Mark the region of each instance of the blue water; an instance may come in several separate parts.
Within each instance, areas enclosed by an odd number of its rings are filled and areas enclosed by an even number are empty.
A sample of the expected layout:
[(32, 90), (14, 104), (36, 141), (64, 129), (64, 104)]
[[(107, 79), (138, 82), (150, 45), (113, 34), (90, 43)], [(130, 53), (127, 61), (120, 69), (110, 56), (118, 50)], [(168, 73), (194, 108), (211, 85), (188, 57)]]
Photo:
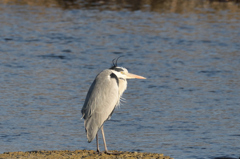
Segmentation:
[[(235, 10), (227, 8), (215, 8), (211, 6), (199, 7), (192, 11), (173, 11), (159, 12), (155, 10), (137, 10), (133, 11), (126, 9), (114, 10), (106, 8), (63, 9), (59, 7), (49, 7), (36, 5), (0, 4), (0, 22), (1, 26), (0, 39), (0, 108), (0, 153), (11, 151), (96, 149), (95, 142), (87, 143), (81, 112), (87, 91), (95, 77), (99, 72), (111, 66), (112, 59), (124, 54), (124, 57), (119, 59), (119, 65), (128, 68), (130, 72), (144, 76), (148, 80), (129, 80), (127, 90), (123, 96), (126, 100), (114, 113), (111, 119), (104, 124), (105, 134), (109, 150), (135, 151), (161, 153), (176, 158), (212, 158), (220, 156), (239, 157), (240, 153), (240, 59), (240, 10), (236, 3), (224, 3), (232, 6)], [(100, 150), (104, 149), (101, 141)]]

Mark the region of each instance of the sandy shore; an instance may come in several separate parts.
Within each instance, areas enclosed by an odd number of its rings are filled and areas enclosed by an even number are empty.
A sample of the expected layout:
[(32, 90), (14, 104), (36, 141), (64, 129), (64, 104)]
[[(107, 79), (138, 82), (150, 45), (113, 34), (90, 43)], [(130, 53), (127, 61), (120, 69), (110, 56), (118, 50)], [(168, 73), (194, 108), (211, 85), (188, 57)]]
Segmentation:
[[(96, 151), (90, 150), (77, 150), (73, 151), (65, 150), (60, 150), (58, 151), (41, 151), (15, 152), (5, 152), (2, 154), (0, 154), (0, 159), (17, 159), (15, 158), (22, 159), (48, 159), (64, 159), (66, 158), (77, 159), (81, 158), (90, 159), (94, 158), (99, 159), (103, 159), (107, 158), (112, 159), (121, 159), (128, 158), (135, 159), (133, 158), (154, 159), (174, 159), (168, 156), (164, 156), (163, 154), (150, 153), (132, 152), (123, 152), (122, 154), (116, 155), (108, 155), (104, 153), (100, 154), (97, 154)], [(113, 152), (117, 152), (119, 151), (115, 151)]]

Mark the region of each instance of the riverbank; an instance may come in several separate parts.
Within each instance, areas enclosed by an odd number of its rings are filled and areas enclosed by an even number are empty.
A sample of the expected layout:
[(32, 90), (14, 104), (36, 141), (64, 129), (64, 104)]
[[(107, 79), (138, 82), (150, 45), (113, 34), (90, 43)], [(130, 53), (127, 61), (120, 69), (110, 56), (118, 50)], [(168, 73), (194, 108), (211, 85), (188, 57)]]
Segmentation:
[[(54, 159), (56, 158), (61, 159), (67, 159), (65, 158), (77, 159), (81, 158), (90, 159), (94, 158), (101, 159), (110, 158), (108, 159), (132, 158), (144, 158), (148, 159), (152, 158), (157, 159), (174, 159), (168, 156), (164, 156), (163, 154), (152, 153), (132, 152), (122, 152), (122, 154), (116, 155), (108, 155), (104, 153), (100, 154), (97, 154), (96, 151), (90, 150), (77, 150), (73, 151), (65, 150), (54, 150), (52, 151), (40, 151), (16, 152), (5, 152), (2, 154), (0, 154), (0, 159), (17, 159), (15, 158), (28, 159)], [(113, 152), (117, 152), (119, 151), (115, 151)]]

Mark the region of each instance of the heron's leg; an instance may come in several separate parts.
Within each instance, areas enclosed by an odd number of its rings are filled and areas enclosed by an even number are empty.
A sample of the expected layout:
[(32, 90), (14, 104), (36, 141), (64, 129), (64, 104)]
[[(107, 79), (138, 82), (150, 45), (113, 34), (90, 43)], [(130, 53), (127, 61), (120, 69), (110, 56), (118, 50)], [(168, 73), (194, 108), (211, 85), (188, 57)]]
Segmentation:
[(99, 145), (98, 138), (98, 134), (97, 132), (96, 139), (97, 151), (97, 153), (100, 153)]
[(105, 149), (105, 152), (108, 153), (107, 145), (106, 144), (104, 132), (103, 127), (103, 126), (102, 124), (101, 130), (103, 138), (104, 145)]
[(103, 126), (102, 124), (101, 130), (103, 138), (104, 145), (105, 149), (105, 153), (107, 154), (111, 154), (115, 155), (122, 154), (121, 152), (110, 152), (108, 151), (106, 143), (105, 138), (103, 127)]

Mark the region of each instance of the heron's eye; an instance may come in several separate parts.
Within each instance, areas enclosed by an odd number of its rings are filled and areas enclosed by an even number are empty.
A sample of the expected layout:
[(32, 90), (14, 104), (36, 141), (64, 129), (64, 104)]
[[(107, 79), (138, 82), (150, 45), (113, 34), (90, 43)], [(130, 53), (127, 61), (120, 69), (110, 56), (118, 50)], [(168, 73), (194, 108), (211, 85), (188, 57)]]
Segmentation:
[(121, 74), (125, 74), (122, 70), (121, 73)]

